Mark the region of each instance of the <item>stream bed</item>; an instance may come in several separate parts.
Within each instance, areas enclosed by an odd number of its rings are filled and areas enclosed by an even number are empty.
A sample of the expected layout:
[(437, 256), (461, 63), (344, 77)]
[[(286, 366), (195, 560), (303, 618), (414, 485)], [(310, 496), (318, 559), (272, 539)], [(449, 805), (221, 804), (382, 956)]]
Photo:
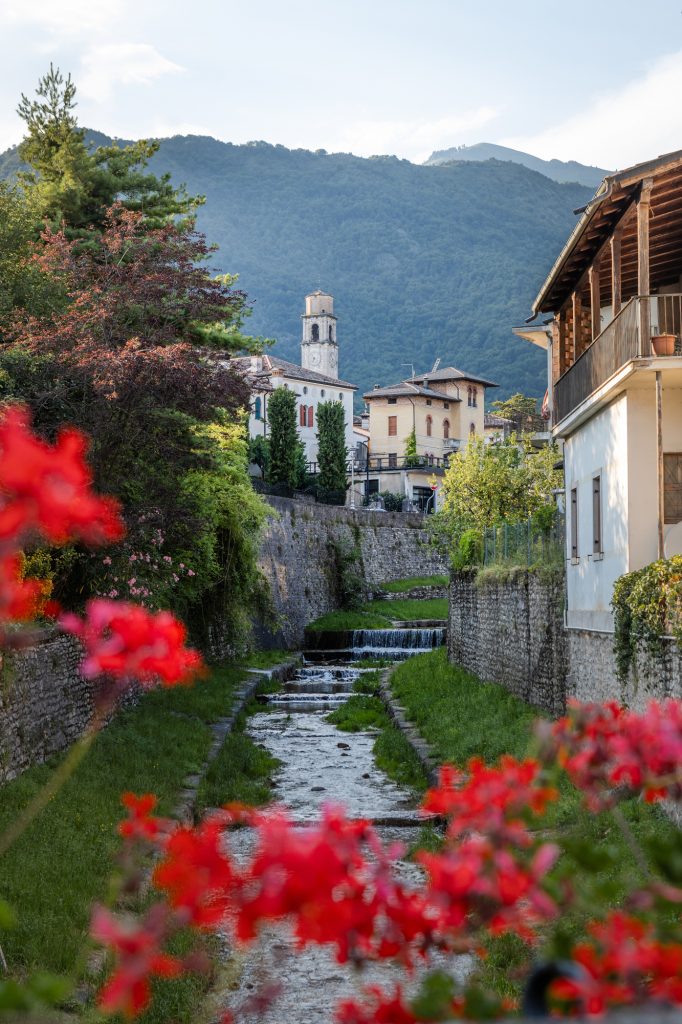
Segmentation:
[[(274, 780), (274, 801), (286, 806), (294, 822), (302, 826), (317, 819), (324, 803), (342, 803), (350, 816), (373, 820), (384, 842), (400, 841), (407, 848), (417, 840), (421, 826), (415, 795), (394, 783), (377, 768), (372, 754), (375, 732), (343, 733), (325, 719), (327, 714), (350, 697), (354, 683), (365, 669), (343, 665), (316, 665), (305, 665), (280, 693), (269, 695), (267, 709), (250, 717), (247, 734), (281, 761)], [(221, 1007), (232, 1009), (239, 1020), (259, 1020), (269, 1024), (331, 1024), (338, 1001), (358, 995), (362, 985), (379, 984), (390, 990), (404, 973), (390, 964), (374, 964), (360, 972), (351, 966), (338, 964), (328, 948), (311, 946), (297, 952), (289, 939), (286, 927), (272, 927), (250, 948), (226, 951), (230, 981), (221, 994)], [(274, 984), (279, 990), (277, 998), (262, 1012), (244, 1013), (244, 1003), (265, 986)], [(248, 829), (231, 833), (231, 845), (237, 855), (246, 855), (253, 840)], [(468, 956), (448, 960), (447, 969), (463, 978), (471, 967)], [(406, 880), (418, 880), (420, 870), (409, 861), (401, 861)], [(409, 992), (418, 984), (416, 978), (407, 986)]]

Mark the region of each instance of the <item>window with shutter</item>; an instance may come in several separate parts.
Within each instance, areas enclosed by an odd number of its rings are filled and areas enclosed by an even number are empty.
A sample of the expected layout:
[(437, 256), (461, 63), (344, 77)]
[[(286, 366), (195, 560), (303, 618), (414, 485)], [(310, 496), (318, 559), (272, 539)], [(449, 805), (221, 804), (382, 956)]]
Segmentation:
[(593, 528), (593, 555), (600, 555), (603, 553), (602, 532), (601, 482), (601, 475), (593, 477), (592, 484), (592, 506)]
[(682, 521), (682, 453), (664, 453), (664, 522), (669, 525)]
[(397, 416), (388, 416), (388, 436), (397, 436)]
[(578, 560), (578, 495), (577, 488), (571, 489), (570, 512), (570, 525), (571, 547), (571, 556), (572, 560)]

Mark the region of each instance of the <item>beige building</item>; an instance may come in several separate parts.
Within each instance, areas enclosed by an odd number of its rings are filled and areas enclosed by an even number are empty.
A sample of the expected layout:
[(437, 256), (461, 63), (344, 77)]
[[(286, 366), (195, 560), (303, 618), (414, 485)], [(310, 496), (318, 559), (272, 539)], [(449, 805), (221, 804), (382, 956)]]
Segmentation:
[[(361, 489), (364, 495), (386, 491), (402, 495), (430, 511), (438, 504), (437, 488), (434, 499), (433, 483), (439, 484), (450, 455), (460, 449), (472, 435), (484, 435), (484, 401), (486, 388), (498, 386), (483, 378), (465, 373), (452, 366), (416, 376), (387, 387), (377, 387), (363, 396), (369, 408), (369, 457)], [(406, 443), (414, 430), (417, 458), (406, 458)]]

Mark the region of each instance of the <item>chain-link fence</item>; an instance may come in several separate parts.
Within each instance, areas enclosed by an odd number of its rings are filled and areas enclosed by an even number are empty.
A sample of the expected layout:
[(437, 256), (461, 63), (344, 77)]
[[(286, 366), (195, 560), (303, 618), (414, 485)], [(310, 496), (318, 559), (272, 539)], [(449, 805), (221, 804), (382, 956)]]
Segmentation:
[(484, 530), (484, 565), (508, 565), (525, 566), (550, 564), (554, 565), (563, 564), (565, 557), (565, 517), (562, 513), (556, 512), (551, 526), (547, 527), (532, 518), (524, 522), (513, 524), (504, 523)]

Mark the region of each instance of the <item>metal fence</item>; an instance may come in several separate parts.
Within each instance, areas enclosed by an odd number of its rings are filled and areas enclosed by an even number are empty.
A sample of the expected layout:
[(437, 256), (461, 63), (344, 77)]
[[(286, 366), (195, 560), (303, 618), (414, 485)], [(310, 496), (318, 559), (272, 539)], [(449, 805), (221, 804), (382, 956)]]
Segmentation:
[(563, 564), (565, 557), (565, 516), (561, 513), (556, 513), (551, 528), (544, 528), (533, 519), (515, 524), (504, 523), (484, 530), (483, 547), (483, 555), (484, 565), (530, 566), (534, 565)]

